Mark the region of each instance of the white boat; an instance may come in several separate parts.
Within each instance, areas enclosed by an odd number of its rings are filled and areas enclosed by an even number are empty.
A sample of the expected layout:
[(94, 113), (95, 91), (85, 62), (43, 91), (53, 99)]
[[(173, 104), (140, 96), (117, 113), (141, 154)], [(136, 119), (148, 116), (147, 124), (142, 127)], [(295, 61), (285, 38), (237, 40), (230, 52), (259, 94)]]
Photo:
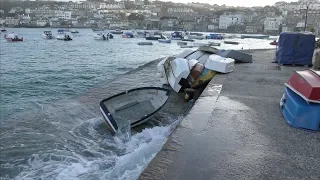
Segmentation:
[(80, 32), (76, 30), (70, 30), (71, 33), (76, 34)]
[(162, 88), (156, 87), (143, 87), (141, 88), (133, 89), (113, 96), (103, 100), (100, 103), (100, 110), (108, 126), (112, 132), (117, 132), (118, 130), (128, 126), (134, 127), (139, 125), (147, 121), (153, 117), (164, 105), (167, 101), (170, 94), (170, 90)]
[(158, 42), (161, 43), (171, 43), (171, 40), (169, 39), (158, 39)]
[(235, 67), (234, 64), (235, 60), (230, 58), (226, 58), (215, 54), (213, 54), (209, 56), (209, 58), (204, 65), (205, 65), (205, 68), (208, 69), (219, 72), (224, 73), (229, 73), (233, 71)]
[(111, 37), (112, 35), (108, 33), (98, 33), (96, 34), (92, 37), (96, 40), (106, 40), (113, 39)]
[(184, 38), (185, 39), (194, 39), (201, 40), (205, 39), (205, 36), (203, 34), (199, 33), (194, 33), (190, 32), (189, 34), (188, 32)]
[(55, 37), (52, 33), (51, 31), (44, 31), (43, 36), (45, 39), (55, 39)]
[(187, 59), (171, 57), (168, 57), (159, 62), (159, 63), (157, 67), (158, 71), (163, 75), (165, 74), (165, 78), (166, 80), (170, 85), (174, 91), (179, 92), (182, 87), (179, 83), (180, 83), (181, 79), (187, 79), (187, 78), (190, 73), (189, 64)]

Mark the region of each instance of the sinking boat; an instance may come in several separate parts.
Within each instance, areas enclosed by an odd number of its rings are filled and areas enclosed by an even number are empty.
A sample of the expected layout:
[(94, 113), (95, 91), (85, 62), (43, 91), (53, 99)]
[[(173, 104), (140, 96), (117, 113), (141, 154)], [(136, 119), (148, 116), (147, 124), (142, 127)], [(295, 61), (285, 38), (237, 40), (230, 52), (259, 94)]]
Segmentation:
[(218, 72), (223, 73), (228, 73), (232, 72), (235, 68), (234, 63), (234, 59), (228, 58), (223, 57), (215, 54), (213, 54), (209, 56), (209, 58), (205, 64), (205, 68), (208, 69)]
[(162, 88), (156, 87), (141, 87), (143, 88), (132, 89), (128, 91), (118, 94), (103, 100), (100, 103), (100, 110), (108, 126), (112, 132), (116, 132), (120, 129), (130, 124), (131, 128), (137, 126), (149, 120), (164, 106), (168, 99), (170, 94), (170, 90)]
[(161, 61), (159, 63), (157, 66), (158, 72), (160, 72), (167, 82), (172, 88), (172, 89), (178, 93), (182, 87), (182, 84), (181, 84), (184, 78), (186, 80), (188, 76), (190, 73), (189, 64), (187, 59), (172, 57), (170, 57), (170, 56), (165, 58)]
[(309, 70), (305, 70), (303, 71), (296, 71), (290, 76), (289, 81), (285, 85), (297, 94), (302, 97), (305, 101), (310, 102), (316, 103), (320, 103), (320, 71)]

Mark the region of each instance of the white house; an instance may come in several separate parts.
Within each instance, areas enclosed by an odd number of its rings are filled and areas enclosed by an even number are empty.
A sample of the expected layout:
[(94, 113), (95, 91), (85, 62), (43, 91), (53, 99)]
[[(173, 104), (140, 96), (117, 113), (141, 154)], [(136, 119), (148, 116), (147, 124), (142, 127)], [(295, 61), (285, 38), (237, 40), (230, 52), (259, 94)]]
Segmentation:
[(265, 19), (264, 24), (264, 30), (265, 32), (272, 31), (279, 31), (279, 28), (282, 23), (283, 18), (281, 16), (279, 17), (273, 18), (269, 17)]
[(244, 16), (240, 14), (223, 14), (225, 15), (221, 15), (219, 19), (219, 29), (227, 29), (229, 26), (234, 25), (243, 25), (244, 21)]
[(70, 11), (65, 11), (58, 10), (56, 11), (55, 12), (54, 18), (55, 17), (59, 19), (70, 20), (73, 18), (71, 16), (72, 12)]

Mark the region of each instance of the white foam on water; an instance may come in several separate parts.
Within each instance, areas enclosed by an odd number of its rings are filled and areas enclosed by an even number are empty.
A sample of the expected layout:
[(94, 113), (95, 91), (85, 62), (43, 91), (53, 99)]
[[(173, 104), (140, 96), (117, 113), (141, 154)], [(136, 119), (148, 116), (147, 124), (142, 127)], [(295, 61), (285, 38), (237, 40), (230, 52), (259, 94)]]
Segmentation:
[[(28, 165), (20, 166), (24, 169), (18, 175), (15, 179), (55, 179), (68, 180), (89, 179), (128, 180), (137, 179), (143, 170), (161, 148), (172, 131), (178, 123), (178, 120), (172, 124), (167, 126), (145, 129), (141, 132), (131, 136), (127, 134), (118, 134), (113, 137), (107, 134), (100, 134), (93, 127), (102, 122), (102, 120), (97, 118), (85, 122), (73, 129), (70, 133), (74, 136), (82, 136), (75, 139), (80, 146), (74, 147), (74, 144), (67, 144), (65, 150), (58, 150), (54, 149), (47, 152), (32, 155), (28, 160)], [(84, 134), (80, 131), (86, 131)]]

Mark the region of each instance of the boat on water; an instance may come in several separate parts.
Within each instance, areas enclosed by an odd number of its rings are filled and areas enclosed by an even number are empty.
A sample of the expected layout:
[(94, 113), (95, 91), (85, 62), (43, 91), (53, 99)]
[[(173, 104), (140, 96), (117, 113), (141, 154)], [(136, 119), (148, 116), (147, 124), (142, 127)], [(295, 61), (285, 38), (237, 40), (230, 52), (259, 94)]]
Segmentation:
[(79, 33), (79, 31), (75, 30), (70, 30), (70, 33), (75, 34)]
[(4, 35), (4, 38), (9, 42), (21, 42), (25, 39), (23, 37), (19, 37), (17, 34), (11, 33), (9, 34)]
[(239, 44), (239, 42), (229, 41), (224, 41), (224, 44), (228, 44), (237, 45)]
[(111, 131), (115, 133), (120, 129), (129, 125), (133, 127), (137, 126), (149, 120), (164, 106), (168, 99), (170, 94), (170, 90), (164, 88), (154, 87), (144, 87), (140, 88), (132, 89), (131, 90), (115, 95), (101, 101), (100, 104), (100, 110), (102, 114), (104, 119)]
[(67, 29), (58, 29), (57, 32), (58, 30), (58, 34), (64, 34), (70, 31)]
[(171, 40), (166, 38), (164, 39), (158, 39), (158, 42), (161, 43), (171, 43)]
[(220, 40), (225, 39), (223, 38), (225, 37), (220, 34), (212, 34), (214, 33), (210, 34), (207, 36), (207, 39), (215, 39)]
[(123, 36), (121, 37), (126, 38), (134, 38), (134, 37), (133, 33), (129, 32), (127, 32), (121, 35)]
[(153, 45), (153, 43), (149, 41), (147, 42), (139, 42), (136, 44), (141, 45)]
[(163, 39), (163, 37), (159, 36), (149, 36), (144, 39), (149, 40), (155, 40), (156, 41), (160, 39)]
[(96, 34), (92, 37), (96, 40), (106, 40), (113, 39), (113, 35), (110, 33), (98, 33)]
[(59, 36), (56, 38), (57, 40), (70, 41), (73, 39), (68, 35), (66, 33), (65, 35)]
[(45, 39), (55, 39), (55, 37), (52, 33), (52, 31), (44, 31), (43, 36)]
[(3, 26), (0, 30), (0, 32), (7, 32), (7, 28), (6, 30)]
[(110, 33), (115, 34), (123, 34), (123, 31), (119, 30), (121, 29), (117, 29), (115, 30), (111, 30)]
[(196, 33), (190, 32), (191, 33), (186, 33), (186, 34), (185, 38), (188, 39), (194, 39), (201, 40), (205, 39), (205, 38), (204, 34), (200, 33)]
[(183, 33), (181, 32), (176, 31), (172, 33), (171, 34), (171, 39), (174, 40), (182, 40), (183, 38)]
[(278, 43), (275, 39), (274, 41), (269, 44), (271, 45), (278, 45)]
[(184, 41), (193, 42), (196, 40), (190, 39), (183, 39), (180, 41)]
[(260, 39), (265, 39), (270, 37), (267, 35), (242, 35), (241, 38), (243, 39), (247, 38)]
[(103, 32), (105, 30), (101, 28), (93, 28), (92, 31), (95, 32)]

